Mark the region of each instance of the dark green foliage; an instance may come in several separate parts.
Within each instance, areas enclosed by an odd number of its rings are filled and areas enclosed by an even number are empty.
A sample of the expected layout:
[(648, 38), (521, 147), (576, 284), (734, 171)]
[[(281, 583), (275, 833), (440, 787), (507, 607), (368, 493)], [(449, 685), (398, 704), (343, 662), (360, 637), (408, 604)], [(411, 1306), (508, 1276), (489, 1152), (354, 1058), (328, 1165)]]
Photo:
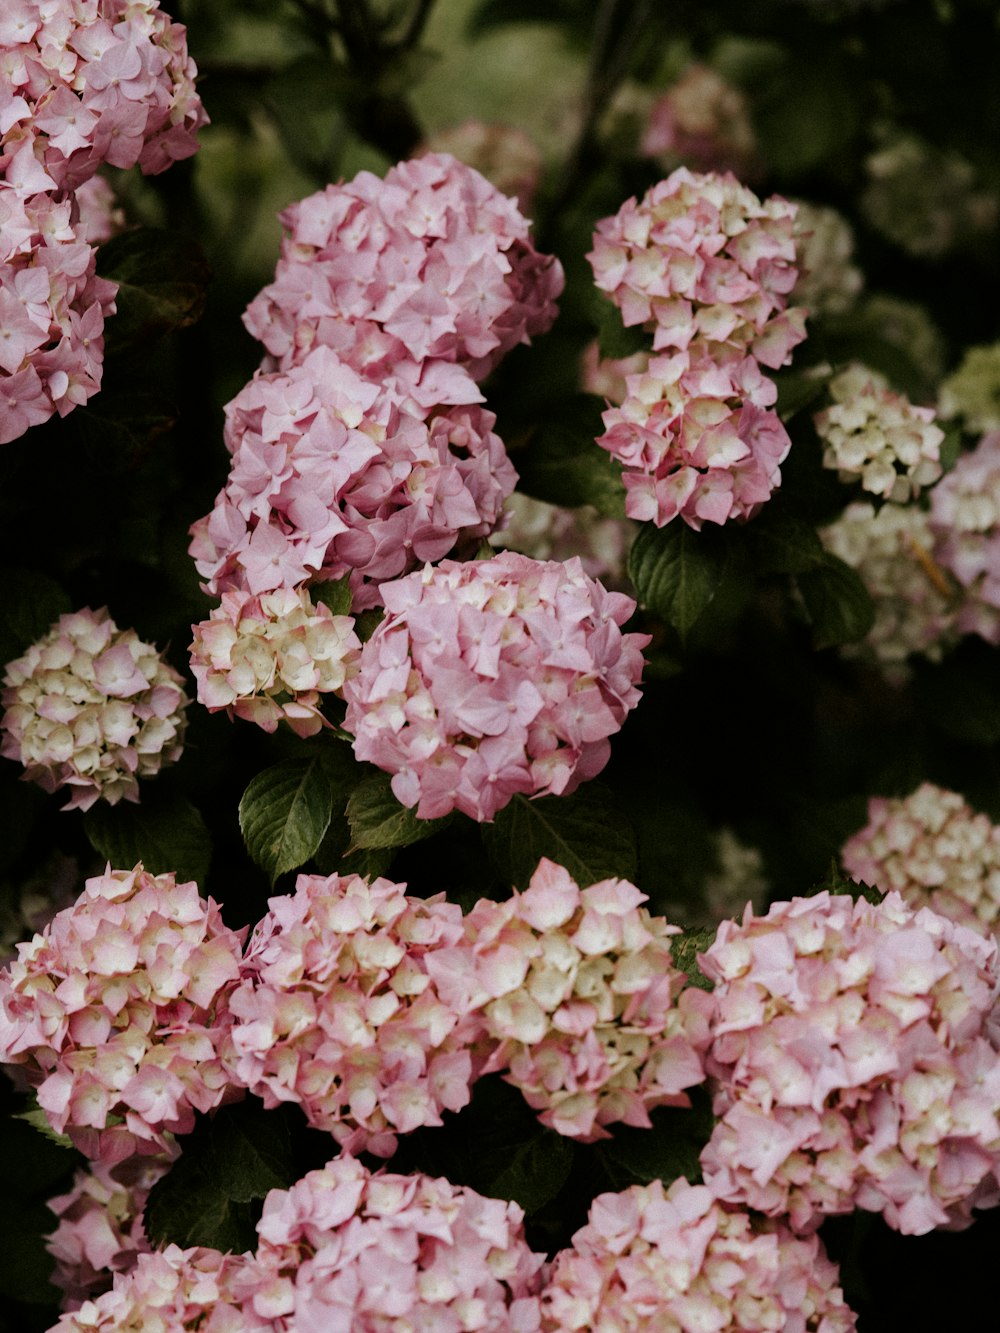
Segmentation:
[(146, 783), (141, 803), (119, 802), (115, 807), (99, 800), (84, 816), (84, 829), (93, 848), (110, 863), (113, 869), (130, 870), (140, 861), (151, 875), (175, 871), (178, 882), (196, 881), (200, 885), (204, 884), (212, 854), (211, 835), (198, 809), (178, 791), (168, 778), (156, 783)]

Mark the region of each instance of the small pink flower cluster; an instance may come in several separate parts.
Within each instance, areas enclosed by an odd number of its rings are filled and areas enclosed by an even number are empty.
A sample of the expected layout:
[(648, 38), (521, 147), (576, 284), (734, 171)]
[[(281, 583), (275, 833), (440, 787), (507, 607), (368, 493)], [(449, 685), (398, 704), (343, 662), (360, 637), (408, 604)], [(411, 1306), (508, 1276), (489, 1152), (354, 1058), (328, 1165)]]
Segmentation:
[(840, 857), (847, 874), (884, 892), (897, 890), (912, 907), (928, 906), (942, 915), (987, 935), (1000, 924), (1000, 829), (984, 814), (976, 814), (959, 794), (926, 782), (905, 798), (873, 798), (868, 803), (868, 823), (845, 843)]
[(493, 431), (494, 415), (475, 405), (446, 408), (425, 421), (321, 345), (286, 371), (256, 376), (227, 407), (226, 443), (233, 457), (229, 478), (211, 514), (194, 525), (191, 552), (210, 592), (247, 588), (253, 594), (296, 587), (311, 579), (350, 577), (355, 610), (378, 603), (378, 584), (447, 554), (458, 540), (472, 541), (491, 532), (517, 479), (502, 442)]
[(225, 1002), (240, 973), (242, 937), (224, 926), (215, 903), (201, 900), (195, 883), (177, 885), (172, 873), (155, 877), (138, 868), (130, 872), (111, 871), (90, 880), (74, 906), (57, 914), (43, 932), (18, 948), (18, 959), (0, 973), (0, 1060), (22, 1068), (54, 1130), (67, 1133), (86, 1155), (110, 1165), (138, 1152), (149, 1154), (167, 1151), (166, 1134), (190, 1132), (195, 1110), (206, 1111), (220, 1104), (229, 1089), (229, 1078), (219, 1054), (226, 1018)]
[(654, 102), (641, 141), (641, 151), (645, 156), (662, 160), (665, 170), (680, 164), (699, 171), (732, 171), (742, 179), (755, 171), (756, 138), (746, 97), (742, 91), (705, 64), (691, 62), (673, 85)]
[(98, 1161), (75, 1173), (70, 1192), (50, 1199), (47, 1205), (59, 1220), (56, 1230), (46, 1238), (46, 1248), (55, 1260), (52, 1282), (63, 1291), (62, 1309), (77, 1309), (85, 1300), (110, 1288), (114, 1273), (127, 1273), (134, 1267), (139, 1255), (151, 1251), (143, 1226), (143, 1213), (150, 1188), (169, 1170), (170, 1158), (134, 1156), (112, 1167)]
[(320, 695), (340, 691), (347, 677), (355, 671), (360, 648), (352, 617), (331, 614), (323, 603), (314, 606), (307, 591), (282, 588), (259, 595), (236, 591), (223, 593), (222, 604), (209, 619), (193, 627), (194, 640), (191, 646), (191, 668), (198, 685), (198, 699), (210, 712), (226, 709), (228, 713), (254, 722), (271, 733), (283, 717), (300, 737), (310, 736), (321, 730)]
[(747, 911), (741, 925), (726, 921), (699, 964), (715, 984), (714, 1040), (705, 1062), (716, 1088), (715, 1111), (720, 1118), (701, 1157), (706, 1183), (717, 1198), (788, 1219), (795, 1230), (811, 1230), (827, 1214), (863, 1210), (883, 1213), (890, 1226), (907, 1234), (921, 1234), (939, 1226), (968, 1226), (973, 1205), (1000, 1198), (1000, 1063), (990, 1039), (997, 987), (997, 945), (925, 908), (915, 912), (894, 892), (877, 905), (825, 893), (774, 905), (764, 918)]
[(298, 876), (295, 894), (270, 899), (270, 910), (254, 931), (245, 961), (243, 980), (228, 1002), (233, 1018), (230, 1062), (235, 1079), (273, 1107), (286, 1100), (300, 1103), (311, 1125), (330, 1131), (348, 1151), (390, 1156), (396, 1149), (396, 1133), (441, 1123), (441, 1110), (456, 1111), (468, 1103), (473, 1075), (472, 1046), (479, 1034), (478, 1021), (442, 998), (428, 971), (427, 960), (438, 949), (457, 943), (462, 935), (462, 910), (439, 897), (427, 900), (406, 897), (401, 886), (379, 878)]
[(73, 221), (73, 205), (69, 199), (59, 201), (47, 194), (24, 197), (0, 183), (0, 439), (0, 444), (12, 441), (57, 412), (63, 416), (98, 392), (102, 376), (104, 319), (115, 310), (116, 284), (96, 276), (96, 254)]
[(6, 0), (0, 19), (0, 323), (0, 443), (9, 442), (57, 412), (64, 415), (98, 391), (102, 375), (104, 318), (113, 312), (116, 284), (96, 277), (93, 244), (102, 239), (100, 224), (95, 228), (93, 177), (102, 163), (157, 172), (197, 151), (196, 132), (206, 119), (194, 86), (195, 68), (187, 53), (184, 28), (159, 11), (157, 0)]
[(964, 593), (956, 618), (960, 631), (977, 634), (993, 644), (1000, 644), (1000, 431), (992, 431), (982, 437), (975, 449), (961, 455), (955, 465), (931, 493), (930, 524), (935, 537), (935, 555), (940, 564), (955, 578)]
[(857, 1318), (844, 1301), (836, 1266), (828, 1259), (818, 1237), (800, 1238), (780, 1224), (763, 1228), (744, 1212), (729, 1209), (714, 1200), (709, 1190), (679, 1178), (665, 1191), (660, 1181), (595, 1198), (585, 1227), (575, 1234), (571, 1248), (558, 1252), (542, 1296), (542, 1329), (547, 1333), (603, 1329), (621, 1331), (644, 1329), (710, 1330), (714, 1333), (773, 1333), (777, 1330), (814, 1330), (818, 1333), (853, 1333)]
[(599, 222), (590, 259), (596, 283), (620, 308), (625, 326), (644, 325), (653, 332), (654, 355), (646, 371), (626, 378), (626, 399), (604, 414), (605, 433), (597, 441), (624, 465), (628, 516), (663, 526), (679, 515), (692, 527), (752, 516), (780, 482), (780, 465), (791, 443), (775, 411), (776, 387), (760, 370), (782, 366), (804, 334), (804, 311), (785, 307), (796, 280), (795, 206), (776, 196), (763, 203), (731, 175), (700, 175), (681, 168), (648, 191), (641, 204), (630, 198), (614, 217)]
[(178, 1333), (197, 1328), (200, 1333), (273, 1333), (273, 1322), (256, 1317), (249, 1306), (244, 1310), (233, 1292), (234, 1280), (242, 1273), (245, 1262), (241, 1256), (224, 1255), (211, 1248), (182, 1249), (172, 1243), (163, 1250), (140, 1254), (132, 1270), (115, 1275), (113, 1289), (94, 1300), (86, 1300), (79, 1309), (63, 1315), (49, 1333)]
[(408, 1329), (502, 1333), (537, 1333), (539, 1291), (544, 1256), (531, 1252), (523, 1236), (523, 1211), (515, 1203), (487, 1198), (443, 1179), (372, 1172), (350, 1157), (342, 1156), (306, 1176), (289, 1189), (270, 1192), (257, 1228), (260, 1240), (255, 1256), (248, 1256), (233, 1284), (246, 1315), (263, 1320), (274, 1333), (323, 1329), (323, 1333), (372, 1333)]
[(344, 727), (353, 734), (355, 755), (391, 773), (394, 795), (421, 818), (437, 818), (457, 809), (487, 823), (517, 794), (567, 793), (605, 767), (610, 751), (608, 740), (636, 704), (647, 636), (620, 632), (635, 605), (627, 595), (612, 593), (584, 575), (579, 560), (540, 563), (507, 551), (489, 561), (445, 562), (381, 587), (388, 614), (362, 649), (359, 673), (343, 688), (348, 707)]
[(621, 590), (630, 586), (626, 571), (628, 551), (637, 530), (633, 521), (624, 518), (603, 516), (591, 505), (568, 508), (556, 506), (515, 491), (504, 504), (506, 525), (489, 536), (490, 545), (497, 549), (511, 549), (537, 560), (567, 560), (577, 555), (586, 576), (600, 580), (608, 589)]
[(542, 1122), (562, 1134), (588, 1143), (610, 1136), (604, 1126), (615, 1121), (650, 1128), (649, 1110), (659, 1105), (690, 1106), (685, 1090), (705, 1080), (702, 1053), (709, 1043), (710, 996), (700, 989), (681, 989), (686, 977), (673, 966), (669, 938), (680, 931), (639, 906), (647, 897), (625, 880), (608, 879), (581, 890), (565, 869), (543, 858), (526, 891), (501, 903), (481, 899), (465, 919), (465, 938), (460, 947), (438, 951), (427, 962), (441, 994), (460, 1011), (476, 1011), (494, 1047), (482, 1072), (503, 1071), (506, 1080), (519, 1088)]
[(280, 218), (288, 230), (274, 280), (249, 306), (244, 323), (284, 370), (295, 364), (317, 343), (331, 347), (347, 362), (375, 381), (397, 382), (426, 406), (478, 400), (476, 385), (515, 346), (550, 328), (564, 279), (557, 259), (537, 253), (528, 239), (529, 226), (515, 205), (477, 172), (446, 154), (430, 154), (393, 167), (382, 180), (365, 171), (346, 184), (332, 185), (285, 210)]
[(180, 675), (161, 658), (155, 647), (140, 640), (134, 630), (119, 631), (104, 607), (96, 612), (87, 608), (61, 617), (46, 635), (5, 668), (0, 753), (25, 765), (25, 777), (52, 792), (65, 785), (72, 793), (64, 809), (88, 809), (100, 798), (114, 804), (123, 798), (138, 802), (138, 779), (155, 775), (165, 763), (172, 763), (181, 755), (187, 700)]

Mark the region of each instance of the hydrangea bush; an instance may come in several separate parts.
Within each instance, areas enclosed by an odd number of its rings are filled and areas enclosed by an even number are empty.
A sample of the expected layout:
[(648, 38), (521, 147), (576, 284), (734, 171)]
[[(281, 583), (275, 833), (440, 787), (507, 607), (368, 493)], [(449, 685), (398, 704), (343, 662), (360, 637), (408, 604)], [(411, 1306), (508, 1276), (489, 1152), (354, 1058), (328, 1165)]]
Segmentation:
[(0, 1329), (562, 1333), (587, 1329), (904, 1333), (983, 1328), (1000, 1232), (1000, 379), (996, 320), (1000, 29), (980, 0), (771, 0), (664, 6), (633, 0), (8, 0), (0, 6), (0, 666)]

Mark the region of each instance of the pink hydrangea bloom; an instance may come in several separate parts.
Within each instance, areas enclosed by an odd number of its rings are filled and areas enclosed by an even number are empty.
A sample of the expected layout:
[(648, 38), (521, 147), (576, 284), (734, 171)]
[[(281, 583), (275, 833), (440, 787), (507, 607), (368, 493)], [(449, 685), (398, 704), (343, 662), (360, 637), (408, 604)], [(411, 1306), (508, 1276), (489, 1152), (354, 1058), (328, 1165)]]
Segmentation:
[(641, 142), (641, 152), (646, 156), (661, 160), (667, 167), (681, 164), (698, 171), (733, 171), (742, 179), (754, 170), (756, 155), (756, 140), (747, 100), (743, 92), (709, 67), (692, 61), (669, 89), (658, 98), (651, 109)]
[(647, 636), (620, 632), (636, 603), (624, 594), (610, 593), (584, 574), (579, 560), (539, 562), (506, 551), (490, 561), (446, 562), (381, 587), (387, 614), (363, 648), (359, 674), (345, 684), (346, 729), (353, 733), (355, 754), (391, 773), (394, 795), (421, 818), (436, 818), (456, 809), (487, 822), (517, 794), (567, 793), (602, 769), (610, 754), (609, 741), (637, 702)]
[(845, 870), (852, 878), (886, 892), (897, 890), (912, 907), (928, 906), (944, 916), (986, 934), (1000, 926), (1000, 829), (984, 814), (976, 814), (961, 795), (926, 782), (905, 798), (872, 798), (868, 804), (868, 823), (845, 843), (840, 856)]
[(478, 171), (498, 190), (515, 201), (520, 211), (526, 214), (531, 212), (542, 169), (542, 154), (537, 144), (524, 130), (505, 124), (469, 120), (464, 123), (435, 130), (429, 135), (422, 148), (421, 153), (448, 154)]
[(244, 1308), (233, 1293), (234, 1282), (245, 1266), (242, 1256), (224, 1255), (210, 1248), (181, 1249), (173, 1243), (161, 1251), (140, 1254), (130, 1272), (115, 1274), (113, 1289), (94, 1300), (85, 1301), (78, 1310), (64, 1314), (49, 1333), (181, 1333), (196, 1328), (201, 1333), (274, 1333), (272, 1321), (257, 1317), (250, 1308)]
[(194, 526), (191, 552), (210, 592), (246, 587), (253, 595), (295, 586), (309, 579), (350, 577), (356, 610), (378, 603), (377, 584), (447, 554), (458, 542), (471, 542), (493, 530), (517, 476), (493, 427), (495, 417), (477, 406), (451, 407), (425, 419), (410, 412), (389, 393), (362, 378), (327, 347), (318, 347), (290, 370), (256, 376), (227, 407), (226, 443), (233, 457), (229, 478), (211, 514)]
[(531, 1252), (523, 1236), (523, 1211), (514, 1203), (482, 1197), (473, 1191), (430, 1176), (372, 1173), (351, 1157), (341, 1156), (320, 1170), (310, 1172), (289, 1190), (271, 1190), (258, 1225), (259, 1245), (234, 1284), (245, 1311), (267, 1321), (274, 1333), (402, 1333), (406, 1330), (506, 1333), (538, 1333), (538, 1297), (544, 1256)]
[(557, 1253), (542, 1298), (543, 1333), (568, 1333), (572, 1330), (631, 1330), (670, 1329), (721, 1333), (853, 1333), (857, 1318), (844, 1301), (836, 1266), (828, 1259), (818, 1237), (799, 1238), (781, 1223), (763, 1226), (744, 1212), (722, 1207), (704, 1186), (693, 1186), (680, 1177), (665, 1192), (662, 1181), (596, 1197), (591, 1207), (587, 1225), (574, 1235), (572, 1247)]
[(247, 953), (243, 981), (228, 1003), (234, 1018), (231, 1064), (237, 1079), (272, 1107), (286, 1100), (300, 1103), (311, 1125), (330, 1131), (347, 1150), (391, 1156), (397, 1136), (423, 1125), (440, 1125), (442, 1110), (456, 1111), (468, 1103), (474, 1070), (471, 1047), (480, 1035), (479, 1020), (443, 1000), (429, 973), (428, 960), (438, 948), (456, 944), (462, 935), (461, 909), (440, 896), (427, 900), (406, 897), (402, 886), (380, 878), (370, 883), (358, 876), (298, 876), (295, 894), (270, 899), (270, 910), (255, 929)]
[(475, 385), (516, 345), (546, 331), (554, 320), (564, 275), (557, 259), (536, 253), (528, 238), (529, 228), (513, 200), (506, 198), (480, 174), (447, 154), (434, 153), (393, 166), (383, 181), (365, 170), (346, 184), (332, 185), (285, 210), (280, 217), (287, 230), (274, 281), (252, 302), (245, 315), (246, 326), (283, 368), (299, 362), (314, 345), (328, 345), (371, 379), (393, 377), (409, 386), (416, 400), (428, 406), (477, 401)]
[(1000, 430), (985, 434), (973, 450), (960, 456), (954, 467), (932, 491), (930, 520), (935, 539), (934, 555), (943, 568), (953, 575), (964, 592), (957, 614), (956, 623), (960, 631), (977, 634), (993, 644), (1000, 643), (1000, 478)]
[(810, 1230), (826, 1215), (860, 1209), (883, 1213), (889, 1225), (909, 1235), (970, 1224), (972, 1207), (1000, 1201), (1000, 1063), (990, 1038), (996, 1034), (997, 944), (925, 908), (914, 912), (895, 891), (877, 905), (825, 893), (774, 905), (763, 918), (746, 911), (741, 925), (725, 921), (700, 966), (715, 983), (714, 1041), (705, 1062), (715, 1081), (718, 1122), (701, 1158), (706, 1183), (718, 1198), (790, 1220), (796, 1230)]
[(543, 858), (526, 891), (500, 903), (481, 899), (466, 918), (463, 945), (435, 953), (427, 963), (442, 995), (459, 1010), (477, 1010), (495, 1047), (483, 1072), (503, 1071), (505, 1079), (519, 1088), (542, 1122), (560, 1133), (589, 1143), (609, 1136), (604, 1126), (615, 1121), (650, 1128), (649, 1110), (659, 1105), (690, 1106), (685, 1090), (705, 1080), (701, 1054), (708, 1045), (711, 999), (702, 989), (682, 989), (685, 977), (672, 963), (669, 938), (680, 931), (639, 906), (647, 897), (625, 880), (608, 879), (581, 890), (563, 867)]
[(0, 181), (21, 195), (76, 189), (104, 163), (123, 168), (138, 164), (145, 173), (156, 173), (197, 151), (196, 132), (207, 119), (194, 86), (195, 67), (187, 53), (185, 29), (160, 11), (157, 0), (7, 0), (0, 21), (0, 131), (4, 132), (0, 154)]
[(194, 640), (190, 647), (192, 672), (198, 682), (198, 700), (211, 711), (226, 709), (230, 716), (245, 718), (272, 733), (283, 718), (300, 737), (314, 735), (322, 728), (321, 694), (340, 691), (347, 677), (355, 672), (361, 646), (351, 616), (333, 616), (322, 602), (314, 606), (307, 591), (284, 588), (256, 596), (247, 592), (226, 592), (210, 619), (193, 626)]
[(169, 1170), (170, 1157), (134, 1156), (112, 1167), (98, 1162), (75, 1172), (70, 1192), (50, 1199), (47, 1205), (59, 1220), (55, 1231), (46, 1237), (46, 1248), (55, 1260), (52, 1282), (63, 1291), (62, 1309), (75, 1310), (86, 1300), (110, 1289), (114, 1273), (127, 1273), (134, 1267), (139, 1255), (151, 1251), (143, 1226), (143, 1213), (150, 1188)]
[(166, 1134), (190, 1132), (196, 1112), (218, 1107), (228, 1092), (228, 1077), (218, 1053), (226, 1024), (225, 1000), (239, 977), (242, 937), (224, 926), (215, 903), (201, 899), (195, 883), (177, 884), (172, 873), (153, 877), (139, 866), (131, 872), (110, 870), (90, 880), (75, 905), (58, 913), (41, 934), (18, 947), (18, 958), (0, 973), (0, 1061), (18, 1066), (37, 1089), (38, 1101), (55, 1132), (68, 1134), (86, 1155), (112, 1165), (136, 1152), (159, 1153), (168, 1150)]
[(760, 371), (784, 365), (804, 333), (804, 311), (786, 306), (796, 279), (795, 206), (776, 196), (763, 203), (731, 175), (700, 175), (681, 168), (648, 191), (641, 204), (630, 198), (615, 216), (598, 223), (590, 259), (597, 285), (619, 306), (625, 326), (642, 325), (652, 331), (655, 355), (645, 370), (627, 377), (624, 401), (604, 414), (605, 433), (597, 441), (624, 465), (628, 516), (663, 526), (679, 515), (692, 527), (751, 517), (780, 482), (780, 466), (791, 444), (773, 406), (777, 389)]
[(105, 609), (86, 609), (62, 616), (46, 635), (5, 668), (0, 753), (25, 765), (25, 776), (51, 792), (67, 786), (71, 795), (64, 809), (89, 809), (100, 797), (113, 805), (121, 799), (139, 801), (139, 779), (150, 777), (181, 755), (187, 700), (180, 675), (162, 659), (155, 647), (140, 640), (134, 630), (119, 630)]
[(10, 442), (58, 412), (61, 417), (96, 394), (102, 381), (104, 318), (114, 312), (117, 284), (95, 276), (95, 252), (74, 220), (71, 201), (57, 202), (44, 193), (23, 197), (0, 183), (0, 444)]

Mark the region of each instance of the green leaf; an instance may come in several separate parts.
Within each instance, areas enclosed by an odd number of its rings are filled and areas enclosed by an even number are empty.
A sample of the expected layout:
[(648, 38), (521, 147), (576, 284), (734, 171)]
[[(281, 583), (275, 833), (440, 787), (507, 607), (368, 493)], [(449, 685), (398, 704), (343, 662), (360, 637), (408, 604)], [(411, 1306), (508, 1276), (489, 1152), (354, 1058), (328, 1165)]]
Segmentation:
[(746, 536), (755, 565), (762, 572), (797, 575), (825, 565), (826, 554), (816, 530), (802, 518), (779, 507), (780, 501), (772, 501), (752, 524), (748, 525)]
[(69, 612), (72, 608), (69, 596), (58, 582), (40, 571), (12, 568), (5, 572), (4, 597), (0, 606), (0, 663), (6, 664), (18, 657), (33, 643), (42, 637), (62, 614)]
[(73, 1150), (72, 1140), (66, 1135), (59, 1133), (53, 1129), (44, 1110), (36, 1104), (32, 1109), (15, 1115), (14, 1119), (23, 1121), (30, 1125), (52, 1143), (64, 1149)]
[(518, 489), (531, 496), (566, 508), (592, 504), (603, 516), (623, 517), (625, 493), (620, 466), (594, 440), (604, 431), (601, 416), (603, 402), (594, 395), (576, 394), (561, 401), (539, 418), (523, 446), (514, 451), (513, 460), (519, 474)]
[(418, 819), (414, 812), (401, 805), (392, 792), (389, 774), (377, 773), (362, 780), (348, 799), (346, 812), (354, 849), (381, 849), (403, 847), (430, 837), (446, 825), (452, 816), (434, 820)]
[(212, 851), (210, 835), (199, 811), (183, 796), (172, 789), (144, 783), (139, 805), (123, 802), (112, 807), (100, 801), (83, 815), (84, 830), (93, 847), (117, 869), (131, 870), (140, 860), (150, 874), (176, 873), (178, 882), (195, 881), (202, 884), (208, 872)]
[(871, 597), (857, 572), (837, 557), (827, 553), (822, 564), (798, 576), (797, 584), (813, 627), (815, 646), (820, 649), (860, 640), (868, 633), (874, 623), (874, 607)]
[(335, 176), (341, 146), (345, 137), (345, 122), (342, 107), (347, 100), (359, 94), (357, 80), (327, 57), (309, 56), (290, 63), (267, 80), (262, 91), (262, 99), (276, 127), (291, 161), (310, 175), (327, 180)]
[(328, 769), (321, 752), (311, 757), (286, 760), (259, 773), (246, 788), (239, 807), (240, 826), (250, 857), (269, 875), (272, 886), (279, 876), (304, 864), (318, 848), (329, 825), (333, 809), (334, 794)]
[(497, 815), (493, 823), (481, 825), (481, 833), (488, 856), (501, 883), (525, 888), (543, 856), (565, 867), (582, 888), (611, 876), (634, 880), (637, 869), (636, 839), (630, 821), (604, 784), (590, 782), (570, 796), (553, 796), (530, 800), (518, 793)]
[(605, 298), (601, 298), (600, 303), (597, 307), (599, 350), (602, 358), (623, 359), (641, 351), (651, 352), (652, 348), (651, 334), (640, 324), (627, 327), (623, 324), (620, 311)]
[(322, 602), (333, 615), (347, 615), (351, 613), (352, 597), (348, 578), (344, 578), (337, 580), (325, 581), (313, 584), (307, 588), (314, 605)]
[(682, 1175), (693, 1184), (701, 1181), (700, 1154), (711, 1135), (714, 1123), (709, 1096), (701, 1086), (688, 1091), (692, 1102), (691, 1108), (659, 1107), (651, 1112), (652, 1130), (621, 1125), (614, 1126), (611, 1139), (600, 1142), (598, 1150), (612, 1178), (623, 1188), (633, 1184), (646, 1184), (658, 1179), (667, 1186)]
[(675, 965), (687, 975), (689, 985), (709, 991), (714, 990), (714, 984), (701, 970), (698, 964), (697, 955), (706, 951), (714, 941), (717, 933), (714, 928), (701, 928), (690, 930), (685, 930), (682, 934), (671, 939), (671, 953)]
[(150, 1192), (144, 1218), (147, 1233), (155, 1245), (174, 1243), (184, 1247), (200, 1245), (238, 1252), (255, 1247), (254, 1221), (259, 1210), (252, 1206), (272, 1189), (288, 1187), (294, 1181), (291, 1142), (283, 1115), (264, 1111), (259, 1102), (251, 1100), (222, 1108), (212, 1116), (200, 1119), (193, 1132), (182, 1139), (183, 1154)]
[(97, 396), (85, 407), (74, 412), (71, 423), (84, 445), (101, 460), (123, 453), (142, 453), (157, 438), (169, 430), (176, 422), (178, 414), (174, 405), (159, 395), (130, 387), (126, 390), (107, 389)]
[(509, 1153), (503, 1169), (491, 1179), (489, 1186), (490, 1197), (515, 1201), (531, 1216), (557, 1195), (567, 1180), (573, 1164), (573, 1147), (571, 1141), (551, 1130), (543, 1129), (537, 1136), (515, 1146)]
[(703, 531), (698, 534), (679, 519), (662, 529), (649, 524), (641, 527), (629, 554), (628, 571), (640, 602), (674, 628), (683, 644), (694, 626), (717, 594), (728, 571), (729, 555), (721, 533)]
[(117, 312), (106, 324), (106, 352), (109, 358), (125, 350), (157, 338), (170, 331), (192, 325), (202, 316), (210, 273), (203, 252), (196, 243), (174, 231), (142, 227), (126, 231), (99, 248), (97, 265), (99, 274), (118, 283)]

